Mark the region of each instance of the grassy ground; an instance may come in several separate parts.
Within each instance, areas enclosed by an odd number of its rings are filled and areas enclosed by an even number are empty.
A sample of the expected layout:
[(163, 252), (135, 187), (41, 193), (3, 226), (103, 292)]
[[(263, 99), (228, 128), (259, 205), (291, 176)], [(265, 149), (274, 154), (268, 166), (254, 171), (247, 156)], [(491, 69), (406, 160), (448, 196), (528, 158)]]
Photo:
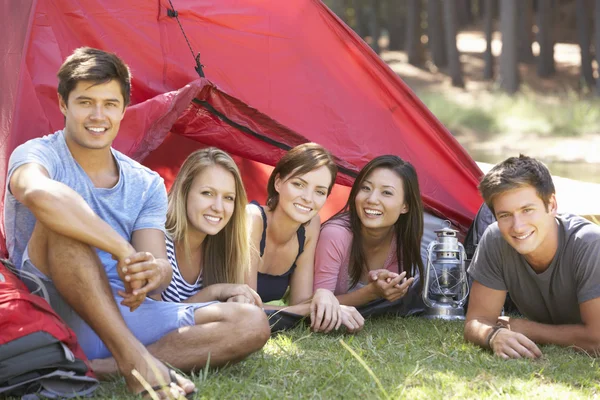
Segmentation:
[(521, 153), (538, 158), (547, 164), (553, 174), (577, 180), (600, 183), (600, 99), (579, 96), (573, 92), (562, 97), (545, 96), (526, 90), (511, 97), (498, 92), (481, 92), (477, 94), (456, 92), (452, 93), (434, 92), (429, 89), (420, 89), (417, 94), (430, 110), (453, 134), (459, 142), (475, 160), (494, 164), (510, 156), (516, 156)]
[(508, 132), (513, 133), (532, 133), (542, 136), (567, 137), (580, 136), (588, 134), (597, 134), (600, 126), (600, 100), (577, 96), (574, 92), (567, 93), (561, 98), (544, 97), (529, 91), (525, 87), (518, 95), (510, 96), (497, 92), (489, 92), (469, 99), (452, 97), (426, 90), (417, 93), (421, 99), (433, 113), (448, 129), (457, 135), (475, 133), (481, 140), (492, 139), (495, 135)]
[[(194, 377), (201, 392), (197, 398), (216, 399), (265, 399), (276, 398), (305, 399), (354, 398), (375, 399), (505, 398), (524, 399), (568, 399), (600, 397), (600, 365), (597, 360), (573, 350), (549, 346), (542, 347), (543, 359), (535, 361), (523, 360), (505, 361), (495, 358), (490, 353), (463, 342), (461, 322), (430, 321), (420, 318), (385, 318), (367, 321), (365, 329), (357, 335), (333, 334), (328, 335), (314, 334), (304, 327), (272, 337), (263, 349), (240, 364), (199, 374)], [(103, 398), (129, 398), (122, 382), (104, 383), (96, 396)]]

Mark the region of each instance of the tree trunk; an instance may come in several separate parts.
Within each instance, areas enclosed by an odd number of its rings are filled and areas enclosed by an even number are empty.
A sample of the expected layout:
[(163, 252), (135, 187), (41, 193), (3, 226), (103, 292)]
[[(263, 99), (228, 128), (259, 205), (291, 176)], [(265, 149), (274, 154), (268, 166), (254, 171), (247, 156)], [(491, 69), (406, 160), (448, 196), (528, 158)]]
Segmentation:
[[(463, 27), (471, 22), (472, 18), (471, 17), (471, 12), (470, 7), (471, 5), (470, 0), (451, 0), (452, 3), (455, 3), (456, 10), (457, 28), (457, 32), (459, 27)], [(445, 2), (446, 0), (442, 0)]]
[(595, 85), (595, 80), (593, 76), (592, 63), (591, 65), (592, 59), (590, 49), (591, 45), (590, 38), (590, 31), (589, 8), (585, 6), (588, 5), (586, 0), (576, 0), (576, 12), (578, 40), (579, 41), (581, 57), (581, 77), (589, 88), (593, 88)]
[(428, 29), (428, 44), (433, 62), (438, 68), (442, 68), (447, 65), (447, 61), (442, 15), (440, 0), (428, 0), (427, 3)]
[(366, 30), (364, 27), (365, 23), (364, 22), (364, 17), (362, 7), (362, 0), (352, 0), (352, 7), (354, 10), (354, 23), (355, 21), (354, 31), (362, 38), (364, 38)]
[(420, 0), (408, 0), (407, 19), (406, 25), (407, 29), (406, 42), (406, 50), (409, 63), (415, 65), (421, 65), (424, 61), (424, 50), (423, 45), (421, 42), (421, 35), (422, 31), (421, 24), (421, 4)]
[(477, 15), (478, 19), (483, 20), (485, 17), (485, 6), (484, 4), (486, 0), (478, 0), (477, 7)]
[(599, 77), (596, 81), (596, 92), (597, 96), (600, 96), (600, 0), (596, 0), (595, 3), (595, 52), (597, 68), (598, 76)]
[(535, 64), (535, 58), (532, 51), (533, 31), (532, 33), (533, 17), (533, 0), (521, 0), (520, 5), (520, 9), (518, 14), (519, 22), (518, 48), (519, 56), (519, 61), (528, 64)]
[(330, 0), (326, 3), (328, 4), (330, 9), (341, 19), (345, 21), (346, 21), (345, 10), (344, 4), (343, 0)]
[(447, 55), (449, 66), (449, 70), (453, 86), (464, 87), (464, 83), (456, 41), (457, 27), (456, 3), (453, 1), (441, 0), (444, 8), (444, 21)]
[(379, 0), (372, 0), (365, 9), (368, 31), (368, 36), (370, 36), (371, 40), (370, 46), (376, 53), (380, 54), (379, 40), (381, 32), (379, 20)]
[(554, 38), (553, 29), (554, 25), (553, 16), (554, 15), (553, 0), (537, 0), (537, 8), (538, 26), (537, 41), (539, 45), (540, 52), (537, 61), (537, 73), (539, 77), (549, 77), (555, 73), (554, 48)]
[(500, 58), (500, 67), (499, 71), (500, 87), (510, 94), (517, 92), (519, 88), (519, 79), (517, 49), (517, 34), (518, 4), (520, 0), (500, 0), (500, 29), (502, 36), (502, 50)]
[(406, 31), (405, 27), (406, 23), (406, 14), (405, 5), (403, 1), (388, 0), (387, 4), (388, 8), (388, 14), (389, 50), (402, 50), (405, 48), (406, 36)]
[(493, 79), (494, 73), (494, 58), (492, 52), (493, 19), (494, 13), (495, 15), (496, 1), (494, 0), (485, 0), (483, 5), (484, 11), (484, 31), (486, 42), (486, 48), (484, 54), (484, 79), (489, 80)]

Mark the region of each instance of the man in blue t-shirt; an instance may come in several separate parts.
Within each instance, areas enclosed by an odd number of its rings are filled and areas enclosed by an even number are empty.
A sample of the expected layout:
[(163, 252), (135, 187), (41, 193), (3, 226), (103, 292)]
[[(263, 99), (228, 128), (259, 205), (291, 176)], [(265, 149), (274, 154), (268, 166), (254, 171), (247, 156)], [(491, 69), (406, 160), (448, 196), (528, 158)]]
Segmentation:
[[(65, 118), (65, 128), (53, 134), (29, 141), (15, 149), (9, 161), (4, 219), (10, 258), (24, 275), (33, 274), (42, 279), (52, 306), (75, 332), (84, 350), (100, 377), (118, 371), (123, 374), (131, 391), (137, 393), (143, 388), (130, 372), (134, 369), (166, 396), (190, 393), (195, 389), (193, 383), (167, 369), (162, 361), (186, 371), (204, 366), (210, 353), (211, 366), (240, 359), (263, 346), (271, 333), (262, 309), (252, 305), (233, 303), (171, 303), (155, 301), (147, 297), (161, 292), (171, 281), (171, 268), (167, 259), (164, 237), (167, 197), (162, 179), (154, 172), (111, 148), (130, 98), (130, 71), (116, 55), (91, 48), (80, 48), (67, 58), (59, 71), (58, 101)], [(171, 382), (170, 386), (161, 388), (160, 382)], [(159, 371), (163, 376), (155, 376), (153, 371)]]

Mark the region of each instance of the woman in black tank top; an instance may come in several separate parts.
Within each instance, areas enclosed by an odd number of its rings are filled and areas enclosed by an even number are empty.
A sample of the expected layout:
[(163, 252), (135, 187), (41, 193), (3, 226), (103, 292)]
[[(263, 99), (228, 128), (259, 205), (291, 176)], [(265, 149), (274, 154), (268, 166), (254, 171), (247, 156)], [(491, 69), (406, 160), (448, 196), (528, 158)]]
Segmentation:
[(247, 283), (258, 292), (264, 302), (282, 299), (289, 286), (289, 307), (265, 305), (266, 311), (282, 309), (290, 313), (311, 317), (311, 326), (313, 330), (326, 332), (338, 328), (343, 323), (351, 332), (361, 328), (363, 323), (354, 323), (354, 316), (359, 315), (353, 307), (343, 309), (331, 291), (321, 289), (313, 294), (314, 254), (320, 229), (319, 212), (330, 193), (337, 173), (337, 168), (330, 153), (322, 147), (313, 143), (308, 143), (296, 147), (288, 152), (278, 163), (270, 176), (267, 189), (268, 195), (266, 207), (253, 201), (247, 208), (251, 223), (251, 240), (256, 250)]

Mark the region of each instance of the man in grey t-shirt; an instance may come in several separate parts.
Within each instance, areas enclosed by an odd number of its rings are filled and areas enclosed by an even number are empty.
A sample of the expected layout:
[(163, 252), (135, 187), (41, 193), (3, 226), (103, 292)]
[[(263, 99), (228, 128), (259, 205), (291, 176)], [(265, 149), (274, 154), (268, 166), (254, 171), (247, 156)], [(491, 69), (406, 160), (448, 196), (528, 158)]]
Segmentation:
[[(498, 164), (483, 177), (479, 187), (485, 202), (497, 218), (497, 222), (489, 226), (481, 240), (468, 271), (473, 280), (464, 334), (466, 340), (490, 349), (502, 358), (540, 357), (542, 353), (536, 344), (553, 344), (573, 347), (595, 354), (600, 350), (600, 228), (580, 217), (569, 215), (558, 216), (554, 185), (548, 169), (537, 160), (522, 155), (518, 157), (512, 157)], [(507, 291), (525, 318), (499, 318)]]
[(235, 303), (168, 303), (149, 299), (146, 295), (157, 295), (170, 283), (172, 270), (167, 260), (164, 233), (167, 199), (163, 181), (157, 174), (111, 148), (129, 100), (131, 78), (128, 67), (116, 55), (92, 48), (80, 48), (67, 58), (59, 71), (58, 97), (60, 109), (65, 118), (65, 128), (51, 135), (31, 140), (15, 149), (9, 161), (4, 217), (10, 258), (21, 271), (38, 276), (46, 287), (50, 304), (75, 332), (96, 373), (101, 377), (118, 371), (122, 373), (130, 390), (135, 393), (142, 393), (142, 386), (132, 373), (134, 369), (163, 396), (176, 397), (194, 391), (193, 383), (167, 369), (163, 361), (185, 371), (202, 367), (210, 356), (211, 366), (233, 362), (262, 347), (270, 335), (269, 325), (261, 308), (252, 305)]

